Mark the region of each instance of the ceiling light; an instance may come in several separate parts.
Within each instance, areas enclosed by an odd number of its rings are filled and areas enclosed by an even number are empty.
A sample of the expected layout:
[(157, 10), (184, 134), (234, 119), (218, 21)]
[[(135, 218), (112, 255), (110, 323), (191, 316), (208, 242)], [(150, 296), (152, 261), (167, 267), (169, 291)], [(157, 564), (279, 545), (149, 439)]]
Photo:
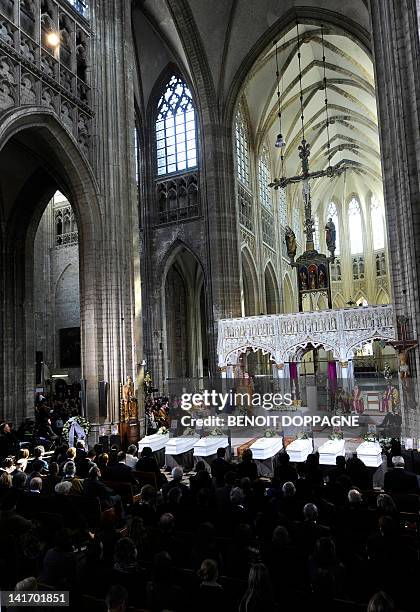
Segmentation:
[(281, 133), (279, 133), (276, 140), (275, 145), (276, 148), (284, 148), (286, 145), (286, 143)]

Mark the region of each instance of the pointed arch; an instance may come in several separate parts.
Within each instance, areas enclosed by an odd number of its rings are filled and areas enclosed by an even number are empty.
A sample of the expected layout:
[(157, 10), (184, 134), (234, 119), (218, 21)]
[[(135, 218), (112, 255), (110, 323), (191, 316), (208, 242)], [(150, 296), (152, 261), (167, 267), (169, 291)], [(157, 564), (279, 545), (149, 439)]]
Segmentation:
[(278, 285), (275, 272), (270, 260), (265, 267), (264, 276), (265, 294), (266, 310), (266, 314), (276, 314), (280, 312), (280, 301), (279, 296)]
[(283, 280), (283, 291), (284, 313), (292, 313), (296, 311), (295, 304), (295, 300), (294, 295), (293, 288), (290, 277), (288, 273), (286, 273)]
[[(6, 357), (9, 362), (18, 364), (15, 376), (4, 380), (4, 414), (18, 421), (24, 417), (25, 403), (29, 411), (33, 405), (33, 359), (34, 349), (33, 326), (33, 301), (28, 297), (33, 295), (33, 271), (28, 263), (32, 258), (36, 231), (46, 206), (58, 188), (71, 203), (76, 217), (79, 230), (80, 274), (80, 286), (82, 375), (87, 381), (87, 413), (93, 421), (97, 421), (98, 399), (98, 381), (107, 376), (110, 382), (111, 394), (119, 387), (113, 377), (104, 353), (105, 342), (102, 337), (102, 332), (106, 337), (106, 325), (102, 326), (102, 318), (108, 308), (99, 306), (104, 302), (102, 279), (106, 250), (103, 243), (103, 219), (99, 199), (99, 189), (89, 163), (71, 134), (60, 124), (53, 111), (42, 107), (26, 106), (18, 109), (12, 109), (5, 114), (0, 125), (0, 152), (5, 155), (7, 146), (12, 146), (16, 136), (26, 141), (36, 160), (38, 151), (43, 151), (43, 159), (48, 159), (48, 168), (39, 166), (30, 177), (23, 176), (19, 193), (16, 197), (14, 209), (8, 219), (8, 229), (5, 244), (5, 258), (13, 257), (13, 265), (0, 272), (8, 284), (16, 287), (15, 295), (5, 296), (9, 303), (8, 312), (13, 312), (17, 303), (25, 303), (25, 314), (13, 321), (3, 320), (0, 324), (5, 326), (0, 335), (8, 347)], [(16, 359), (16, 352), (20, 349), (20, 358)], [(11, 337), (15, 339), (14, 344), (10, 342)]]
[(182, 240), (176, 240), (168, 250), (160, 267), (162, 271), (161, 300), (160, 298), (161, 310), (163, 349), (163, 375), (165, 379), (184, 378), (201, 378), (208, 368), (207, 315), (206, 317), (205, 290), (206, 283), (203, 267), (200, 260), (193, 251)]
[(242, 250), (242, 296), (243, 312), (244, 316), (253, 316), (258, 314), (258, 278), (256, 270), (256, 266), (252, 255), (248, 248), (245, 246)]
[(378, 292), (376, 298), (376, 304), (381, 305), (385, 305), (390, 304), (390, 299), (388, 293), (383, 289), (385, 288), (381, 288)]
[(337, 293), (333, 298), (333, 304), (334, 308), (345, 308), (346, 304), (345, 303), (344, 297), (340, 294), (342, 293)]

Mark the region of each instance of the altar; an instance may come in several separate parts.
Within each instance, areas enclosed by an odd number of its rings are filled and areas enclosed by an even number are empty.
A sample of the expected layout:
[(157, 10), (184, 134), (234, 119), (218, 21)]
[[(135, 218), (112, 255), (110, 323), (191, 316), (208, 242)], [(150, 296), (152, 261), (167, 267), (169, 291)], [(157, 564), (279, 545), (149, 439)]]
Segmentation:
[(151, 448), (160, 468), (163, 466), (165, 461), (165, 455), (164, 450), (167, 443), (169, 439), (169, 433), (161, 434), (157, 433), (155, 434), (149, 435), (142, 438), (138, 443), (138, 452), (140, 456), (142, 449), (147, 447)]
[(256, 462), (259, 476), (270, 477), (274, 474), (274, 464), (276, 455), (280, 452), (283, 447), (283, 437), (264, 437), (258, 439), (250, 446), (253, 456), (253, 458)]
[(372, 467), (376, 468), (382, 465), (382, 449), (379, 443), (375, 442), (366, 441), (360, 444), (356, 450), (357, 456), (367, 467)]
[(206, 436), (197, 441), (193, 449), (194, 463), (201, 460), (205, 462), (206, 468), (210, 468), (211, 463), (216, 457), (218, 447), (219, 448), (229, 448), (229, 440), (227, 436)]
[(180, 466), (187, 469), (191, 469), (194, 463), (193, 454), (193, 450), (200, 438), (197, 436), (182, 436), (178, 437), (173, 437), (169, 439), (165, 446), (165, 465), (169, 468)]
[(291, 462), (298, 463), (305, 462), (307, 458), (313, 451), (313, 441), (311, 437), (307, 439), (297, 439), (293, 441), (286, 447), (286, 451), (289, 456)]
[(345, 456), (345, 441), (342, 439), (335, 439), (333, 440), (328, 440), (322, 445), (318, 448), (319, 458), (319, 463), (322, 465), (336, 465), (336, 458), (339, 456)]

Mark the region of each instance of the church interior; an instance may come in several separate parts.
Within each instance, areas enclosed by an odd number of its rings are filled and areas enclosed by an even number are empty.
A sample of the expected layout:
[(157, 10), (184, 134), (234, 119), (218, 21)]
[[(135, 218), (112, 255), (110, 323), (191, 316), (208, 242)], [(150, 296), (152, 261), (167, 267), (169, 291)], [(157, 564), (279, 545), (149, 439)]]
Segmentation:
[(417, 609), (416, 579), (420, 568), (420, 357), (417, 330), (420, 326), (420, 79), (420, 0), (0, 0), (0, 609), (30, 606), (115, 612), (214, 611), (248, 612), (293, 610), (411, 612)]

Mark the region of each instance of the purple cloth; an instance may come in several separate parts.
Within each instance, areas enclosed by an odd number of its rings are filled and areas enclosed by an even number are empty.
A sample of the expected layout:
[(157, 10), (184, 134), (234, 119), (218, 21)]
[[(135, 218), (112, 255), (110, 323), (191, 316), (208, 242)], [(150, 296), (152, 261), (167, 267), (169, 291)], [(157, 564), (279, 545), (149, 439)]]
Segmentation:
[(290, 362), (289, 365), (290, 378), (293, 379), (297, 379), (298, 377), (297, 363), (295, 362)]

